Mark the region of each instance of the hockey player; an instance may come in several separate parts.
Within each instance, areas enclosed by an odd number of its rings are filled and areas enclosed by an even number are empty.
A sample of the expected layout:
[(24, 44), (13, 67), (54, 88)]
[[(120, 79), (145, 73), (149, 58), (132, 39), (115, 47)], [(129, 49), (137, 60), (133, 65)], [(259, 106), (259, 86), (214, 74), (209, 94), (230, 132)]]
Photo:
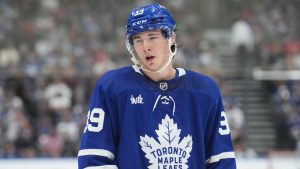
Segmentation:
[(176, 23), (173, 17), (166, 8), (159, 4), (151, 4), (133, 9), (129, 16), (126, 28), (127, 47), (132, 56), (134, 65), (111, 71), (102, 76), (95, 87), (87, 117), (86, 127), (82, 139), (78, 159), (79, 169), (180, 169), (236, 169), (235, 158), (230, 136), (230, 132), (219, 89), (212, 79), (204, 75), (180, 68), (172, 67), (172, 60), (177, 50), (175, 29)]

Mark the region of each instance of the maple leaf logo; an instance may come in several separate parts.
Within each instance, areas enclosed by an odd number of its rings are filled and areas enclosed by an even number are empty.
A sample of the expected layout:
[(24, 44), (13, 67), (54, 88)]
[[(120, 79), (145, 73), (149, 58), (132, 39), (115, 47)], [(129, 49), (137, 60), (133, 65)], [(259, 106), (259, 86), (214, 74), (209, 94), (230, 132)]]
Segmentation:
[(146, 153), (145, 157), (149, 160), (150, 166), (148, 166), (148, 169), (153, 169), (176, 168), (189, 169), (187, 164), (189, 156), (192, 149), (193, 140), (192, 142), (192, 136), (189, 135), (185, 137), (180, 141), (180, 135), (181, 131), (170, 117), (167, 114), (166, 116), (159, 125), (159, 129), (156, 131), (158, 142), (152, 137), (145, 135), (144, 137), (140, 136), (140, 140), (139, 144), (141, 145), (141, 149)]

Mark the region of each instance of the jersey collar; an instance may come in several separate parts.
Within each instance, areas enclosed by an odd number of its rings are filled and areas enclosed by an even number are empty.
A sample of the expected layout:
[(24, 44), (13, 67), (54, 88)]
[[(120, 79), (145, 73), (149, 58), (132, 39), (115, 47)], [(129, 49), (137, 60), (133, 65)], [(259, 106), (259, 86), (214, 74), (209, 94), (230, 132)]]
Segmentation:
[(186, 73), (185, 69), (181, 68), (176, 68), (176, 76), (172, 79), (168, 80), (164, 80), (156, 82), (151, 79), (145, 75), (144, 74), (142, 70), (138, 67), (134, 65), (132, 66), (136, 73), (143, 76), (139, 76), (141, 77), (144, 84), (151, 87), (164, 93), (165, 92), (172, 90), (178, 87), (184, 77), (185, 77)]
[[(176, 68), (176, 77), (174, 78), (184, 76), (186, 73), (186, 71), (182, 68)], [(144, 76), (144, 74), (140, 68), (138, 66), (134, 65), (132, 66), (136, 73), (138, 73)]]

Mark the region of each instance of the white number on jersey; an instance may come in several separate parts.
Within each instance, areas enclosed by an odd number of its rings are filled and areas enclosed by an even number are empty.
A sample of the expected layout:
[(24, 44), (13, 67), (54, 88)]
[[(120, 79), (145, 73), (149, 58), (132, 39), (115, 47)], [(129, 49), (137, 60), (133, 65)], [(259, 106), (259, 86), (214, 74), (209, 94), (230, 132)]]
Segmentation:
[[(105, 113), (103, 110), (104, 109), (98, 108), (94, 108), (93, 110), (88, 112), (86, 124), (86, 126), (84, 130), (85, 133), (87, 129), (88, 130), (92, 132), (100, 132), (103, 128), (104, 119)], [(89, 122), (90, 120), (90, 124)]]
[(228, 135), (230, 132), (229, 124), (228, 123), (225, 112), (223, 110), (221, 113), (221, 117), (223, 117), (223, 120), (220, 121), (221, 127), (219, 129), (219, 133), (222, 135)]

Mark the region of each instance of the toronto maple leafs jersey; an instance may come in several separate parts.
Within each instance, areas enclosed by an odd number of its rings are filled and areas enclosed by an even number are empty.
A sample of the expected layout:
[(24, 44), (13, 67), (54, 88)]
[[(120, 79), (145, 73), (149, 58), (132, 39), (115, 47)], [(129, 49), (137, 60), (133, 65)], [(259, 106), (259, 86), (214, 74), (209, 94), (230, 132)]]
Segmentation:
[(78, 155), (78, 161), (79, 169), (147, 169), (206, 169), (210, 168), (217, 169), (236, 169), (235, 158), (231, 141), (230, 132), (218, 87), (212, 79), (204, 75), (180, 68), (176, 69), (176, 77), (170, 80), (155, 82), (143, 74), (141, 70), (134, 66), (130, 67), (126, 67), (106, 73), (97, 83), (92, 97), (85, 127)]

